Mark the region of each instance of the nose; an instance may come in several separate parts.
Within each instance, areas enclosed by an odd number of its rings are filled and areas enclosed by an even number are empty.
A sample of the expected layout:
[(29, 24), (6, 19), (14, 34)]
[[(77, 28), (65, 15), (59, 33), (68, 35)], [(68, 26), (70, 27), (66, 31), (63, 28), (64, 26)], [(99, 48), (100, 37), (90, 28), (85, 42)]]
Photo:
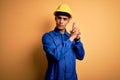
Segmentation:
[(60, 24), (64, 23), (63, 22), (63, 19), (60, 19)]

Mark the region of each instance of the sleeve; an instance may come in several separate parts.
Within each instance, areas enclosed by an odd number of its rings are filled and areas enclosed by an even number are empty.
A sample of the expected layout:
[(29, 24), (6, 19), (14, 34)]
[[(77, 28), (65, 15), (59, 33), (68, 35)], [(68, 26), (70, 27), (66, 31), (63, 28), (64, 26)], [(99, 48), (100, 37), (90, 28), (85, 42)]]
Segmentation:
[(51, 36), (47, 35), (50, 33), (46, 33), (48, 34), (43, 35), (42, 40), (43, 48), (48, 58), (52, 59), (59, 60), (63, 58), (67, 52), (67, 51), (70, 47), (72, 44), (72, 43), (69, 39), (63, 42), (64, 43), (57, 46), (55, 44)]
[(82, 42), (79, 40), (80, 41), (75, 41), (74, 48), (76, 56), (77, 59), (82, 60), (84, 59), (85, 52), (84, 49)]

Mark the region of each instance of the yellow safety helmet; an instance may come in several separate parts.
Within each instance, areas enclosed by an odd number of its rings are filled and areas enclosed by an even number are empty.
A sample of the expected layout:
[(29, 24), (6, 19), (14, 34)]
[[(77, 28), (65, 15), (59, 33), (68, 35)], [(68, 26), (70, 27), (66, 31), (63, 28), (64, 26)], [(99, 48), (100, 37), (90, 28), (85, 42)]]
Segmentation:
[(56, 12), (62, 12), (67, 13), (71, 16), (69, 17), (72, 17), (72, 15), (70, 7), (66, 4), (61, 4), (61, 6), (60, 4), (54, 13), (54, 16)]

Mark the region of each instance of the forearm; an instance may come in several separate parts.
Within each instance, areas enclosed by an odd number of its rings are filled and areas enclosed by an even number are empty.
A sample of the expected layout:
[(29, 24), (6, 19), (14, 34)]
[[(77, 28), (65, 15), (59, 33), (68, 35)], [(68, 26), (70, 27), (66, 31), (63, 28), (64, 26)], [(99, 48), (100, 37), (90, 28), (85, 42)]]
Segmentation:
[(74, 47), (76, 55), (76, 58), (80, 60), (83, 60), (85, 53), (83, 45), (80, 41), (76, 41)]
[(69, 51), (71, 44), (72, 46), (72, 41), (69, 40), (69, 39), (63, 42), (63, 44), (57, 45), (55, 45), (55, 44), (52, 39), (51, 39), (49, 35), (45, 35), (47, 36), (44, 36), (42, 42), (43, 40), (43, 46), (45, 51), (47, 55), (48, 56), (54, 59), (59, 60), (63, 58), (67, 52), (68, 49)]

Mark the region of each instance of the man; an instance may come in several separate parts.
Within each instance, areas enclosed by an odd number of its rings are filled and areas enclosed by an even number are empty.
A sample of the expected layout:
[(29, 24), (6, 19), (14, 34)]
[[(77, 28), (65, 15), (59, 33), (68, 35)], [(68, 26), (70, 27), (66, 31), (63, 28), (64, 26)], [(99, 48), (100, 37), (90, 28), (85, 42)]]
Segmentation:
[(69, 7), (67, 4), (61, 4), (54, 13), (55, 17), (56, 25), (55, 29), (43, 35), (42, 40), (44, 51), (45, 51), (48, 62), (48, 68), (46, 73), (45, 80), (77, 80), (76, 67), (76, 59), (83, 60), (84, 56), (84, 49), (82, 44), (80, 40), (80, 31), (78, 27), (77, 28), (74, 22), (73, 25), (70, 35), (66, 30), (66, 26), (69, 22), (71, 17), (72, 17), (70, 8)]

